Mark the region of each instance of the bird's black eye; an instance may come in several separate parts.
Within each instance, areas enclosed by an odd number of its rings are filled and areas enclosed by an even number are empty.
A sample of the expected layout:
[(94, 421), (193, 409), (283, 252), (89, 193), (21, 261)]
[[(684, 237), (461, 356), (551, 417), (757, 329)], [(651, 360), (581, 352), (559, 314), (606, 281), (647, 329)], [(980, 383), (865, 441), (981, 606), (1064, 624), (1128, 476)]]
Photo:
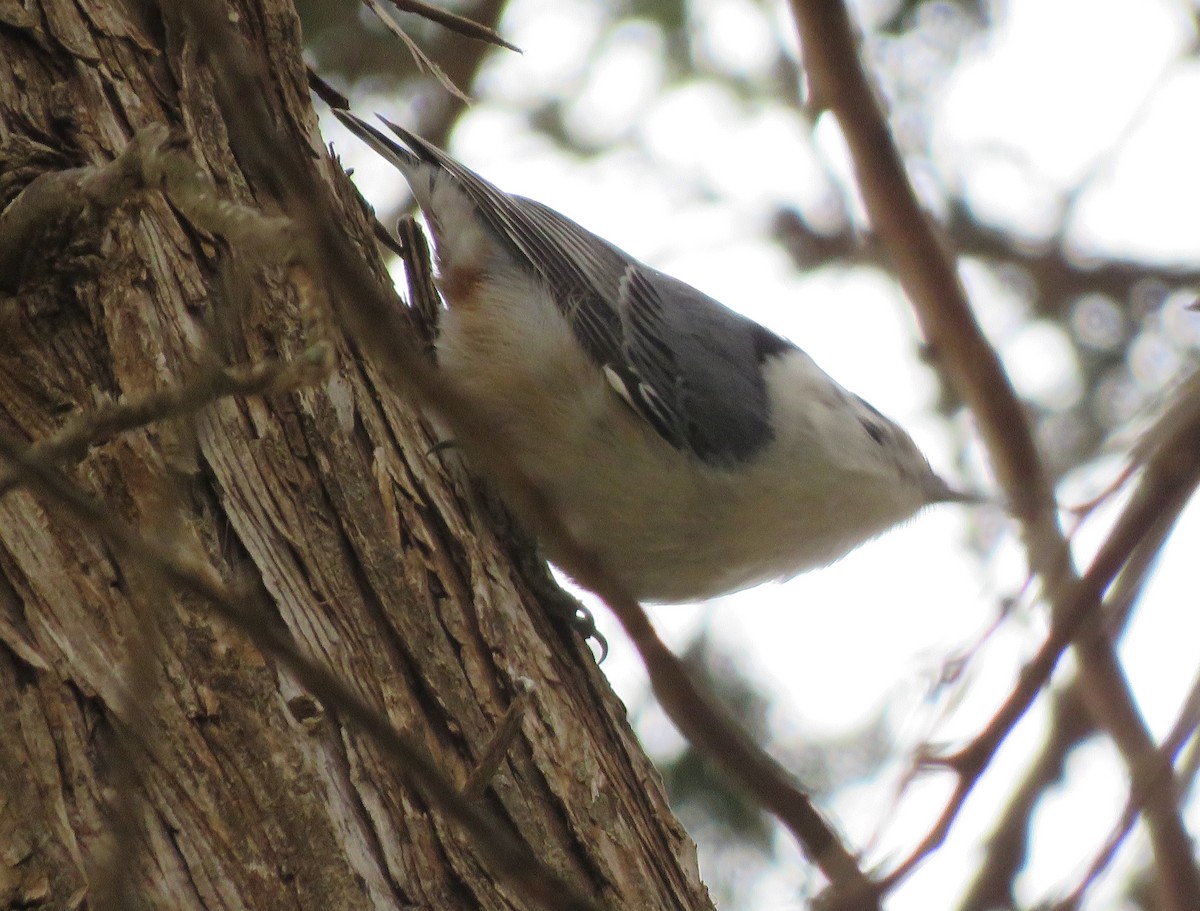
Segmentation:
[(879, 445), (884, 445), (886, 438), (886, 432), (884, 427), (868, 419), (860, 419), (860, 423), (869, 436)]

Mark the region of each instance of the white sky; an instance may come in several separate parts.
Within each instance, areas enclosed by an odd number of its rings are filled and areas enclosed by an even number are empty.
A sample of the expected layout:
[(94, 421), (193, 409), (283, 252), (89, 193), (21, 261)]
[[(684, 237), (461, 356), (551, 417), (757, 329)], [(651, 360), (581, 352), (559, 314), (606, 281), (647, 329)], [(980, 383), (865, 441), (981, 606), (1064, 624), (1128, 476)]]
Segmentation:
[[(654, 30), (634, 23), (609, 36), (595, 68), (583, 69), (603, 18), (598, 0), (513, 0), (500, 31), (525, 52), (493, 56), (476, 91), (483, 100), (463, 119), (450, 148), (501, 188), (540, 199), (622, 247), (796, 340), (834, 377), (907, 426), (938, 468), (950, 466), (951, 431), (929, 415), (936, 384), (915, 356), (916, 334), (906, 303), (889, 281), (868, 271), (797, 274), (783, 253), (762, 239), (770, 211), (781, 203), (814, 206), (825, 192), (801, 122), (786, 106), (747, 105), (713, 82), (662, 90), (661, 46)], [(1047, 233), (1061, 213), (1063, 190), (1088, 173), (1097, 177), (1069, 218), (1069, 237), (1082, 247), (1193, 265), (1200, 257), (1200, 64), (1175, 60), (1197, 37), (1180, 4), (1157, 0), (1012, 0), (981, 46), (968, 47), (948, 84), (933, 86), (935, 151), (946, 180), (959, 181), (977, 209), (1033, 238)], [(774, 699), (773, 720), (783, 739), (800, 732), (837, 734), (861, 727), (883, 708), (903, 744), (966, 738), (983, 723), (1045, 631), (1040, 606), (1004, 626), (972, 664), (961, 705), (946, 719), (927, 692), (942, 663), (980, 635), (994, 617), (1000, 597), (1020, 590), (1024, 569), (1011, 534), (983, 566), (961, 548), (967, 516), (956, 507), (939, 507), (824, 570), (703, 605), (653, 608), (653, 616), (667, 639), (680, 648), (707, 623)], [(1192, 508), (1172, 539), (1120, 653), (1143, 710), (1157, 736), (1169, 727), (1200, 663), (1194, 556), (1200, 543), (1200, 509)], [(1072, 888), (1120, 812), (1127, 786), (1109, 745), (1099, 742), (1073, 754), (1069, 785), (1046, 800), (1036, 816), (1033, 860), (1019, 884), (1030, 904)], [(948, 844), (888, 900), (890, 911), (949, 906), (974, 870), (982, 837), (1045, 731), (1039, 707), (1019, 727), (968, 805)], [(1081, 393), (1069, 346), (1056, 326), (1024, 320), (1021, 305), (966, 269), (968, 284), (981, 317), (1024, 395), (1061, 405)], [(947, 779), (925, 778), (894, 814), (888, 808), (895, 777), (850, 789), (831, 810), (858, 845), (891, 819), (871, 863), (904, 854), (940, 807)], [(701, 55), (752, 74), (771, 47), (772, 30), (751, 0), (695, 0), (706, 29), (696, 39)], [(566, 121), (608, 152), (584, 163), (561, 155), (549, 141), (529, 134), (519, 110), (556, 93), (571, 98)], [(602, 607), (597, 618), (614, 647), (604, 669), (630, 706), (645, 703), (644, 672)], [(801, 908), (802, 863), (786, 849), (779, 870), (756, 886), (746, 907)], [(389, 196), (376, 182), (396, 178), (332, 128), (340, 153), (358, 169), (358, 184), (382, 207)], [(1077, 559), (1085, 563), (1112, 519), (1110, 508), (1087, 525), (1077, 538)], [(1198, 338), (1200, 318), (1175, 301), (1161, 331)], [(833, 123), (819, 124), (820, 151), (836, 172), (848, 168)], [(651, 711), (638, 727), (652, 752), (672, 749), (678, 735), (653, 726), (662, 717)], [(1108, 479), (1086, 478), (1059, 494), (1064, 503), (1084, 500)], [(1094, 890), (1088, 908), (1112, 908), (1112, 884)], [(357, 107), (388, 110), (379, 99), (358, 99)], [(1145, 847), (1127, 846), (1117, 871)], [(708, 189), (718, 201), (697, 201), (696, 187)], [(1196, 832), (1200, 807), (1188, 814)]]

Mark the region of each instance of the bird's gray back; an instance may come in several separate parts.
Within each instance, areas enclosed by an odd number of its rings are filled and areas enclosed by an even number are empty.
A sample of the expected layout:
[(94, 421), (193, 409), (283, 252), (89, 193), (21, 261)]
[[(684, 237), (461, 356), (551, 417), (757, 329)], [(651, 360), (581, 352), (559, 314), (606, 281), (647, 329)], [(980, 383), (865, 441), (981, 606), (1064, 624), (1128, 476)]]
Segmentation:
[(626, 401), (670, 444), (712, 465), (729, 465), (750, 459), (773, 437), (763, 370), (764, 361), (796, 346), (685, 283), (650, 268), (542, 203), (505, 193), (433, 145), (399, 127), (389, 124), (420, 158), (447, 173), (476, 207), (486, 225), (545, 285), (589, 357), (619, 386)]

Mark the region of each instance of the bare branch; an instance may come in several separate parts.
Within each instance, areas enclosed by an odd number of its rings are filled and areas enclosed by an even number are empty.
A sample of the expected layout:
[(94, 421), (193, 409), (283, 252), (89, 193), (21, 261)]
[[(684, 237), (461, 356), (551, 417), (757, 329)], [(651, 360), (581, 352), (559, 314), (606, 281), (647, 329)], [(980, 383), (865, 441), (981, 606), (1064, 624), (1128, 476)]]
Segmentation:
[(856, 175), (873, 226), (888, 252), (898, 279), (909, 296), (938, 365), (947, 372), (954, 387), (976, 415), (999, 480), (1016, 515), (1027, 522), (1031, 536), (1039, 543), (1036, 569), (1047, 578), (1056, 578), (1070, 558), (1055, 524), (1053, 496), (1021, 406), (997, 356), (984, 337), (970, 309), (950, 255), (927, 213), (920, 207), (875, 96), (859, 60), (859, 51), (844, 4), (831, 0), (792, 0), (792, 10), (799, 29), (804, 62), (814, 105), (832, 110), (850, 147)]
[[(947, 200), (948, 211), (941, 218), (941, 232), (952, 239), (959, 256), (978, 258), (997, 266), (1018, 269), (1027, 276), (1032, 287), (1032, 307), (1040, 314), (1060, 315), (1064, 306), (1089, 293), (1103, 294), (1117, 301), (1130, 301), (1138, 284), (1156, 281), (1169, 288), (1186, 288), (1200, 283), (1200, 269), (1185, 264), (1169, 265), (1113, 256), (1099, 261), (1080, 262), (1074, 257), (1061, 236), (1055, 236), (1043, 243), (1015, 244), (1011, 236), (976, 219), (960, 198)], [(886, 268), (890, 261), (879, 236), (871, 231), (864, 232), (848, 223), (833, 232), (816, 230), (793, 211), (781, 211), (775, 218), (773, 233), (801, 269), (833, 261)]]
[[(985, 853), (977, 865), (978, 872), (959, 905), (959, 911), (985, 911), (1015, 903), (1014, 890), (1015, 880), (1026, 860), (1032, 815), (1039, 798), (1061, 778), (1068, 753), (1098, 730), (1086, 708), (1082, 680), (1076, 674), (1062, 689), (1053, 694), (1047, 736), (1037, 756), (1032, 759), (1001, 817), (988, 837)], [(1156, 526), (1144, 536), (1108, 593), (1104, 608), (1106, 626), (1114, 642), (1119, 639), (1165, 542), (1178, 517), (1178, 513), (1163, 512)]]
[[(1145, 796), (1131, 791), (1121, 818), (1080, 882), (1070, 895), (1055, 907), (1055, 911), (1069, 911), (1080, 906), (1086, 892), (1115, 857), (1120, 847), (1131, 831), (1145, 802)], [(1177, 719), (1160, 750), (1164, 764), (1169, 770), (1184, 746), (1195, 736), (1200, 720), (1200, 678), (1196, 678)], [(1159, 787), (1173, 787), (1173, 782), (1160, 782)]]
[[(1051, 632), (998, 712), (968, 748), (942, 761), (958, 773), (959, 781), (948, 805), (929, 835), (885, 881), (891, 886), (904, 877), (918, 862), (944, 840), (960, 807), (1003, 741), (1038, 694), (1072, 639), (1090, 627), (1096, 641), (1102, 623), (1095, 606), (1115, 577), (1149, 541), (1164, 542), (1168, 530), (1200, 483), (1200, 372), (1182, 386), (1172, 406), (1144, 439), (1145, 464), (1136, 491), (1088, 570), (1056, 617)], [(1155, 848), (1161, 864), (1179, 876), (1174, 895), (1187, 899), (1187, 870), (1194, 870), (1189, 840), (1179, 820), (1173, 787), (1160, 787), (1163, 780), (1159, 751), (1150, 760), (1139, 750), (1138, 763), (1130, 769), (1134, 788), (1146, 795), (1149, 822), (1158, 822), (1164, 843)], [(1128, 728), (1120, 728), (1113, 734), (1124, 754), (1128, 747)], [(1172, 832), (1171, 819), (1180, 826), (1178, 838)]]
[(1073, 682), (1055, 695), (1051, 708), (1047, 737), (1038, 755), (1029, 762), (1023, 779), (1015, 789), (1002, 815), (987, 838), (983, 857), (977, 865), (977, 873), (959, 907), (959, 911), (986, 911), (1015, 904), (1014, 881), (1027, 860), (1031, 819), (1035, 807), (1046, 791), (1061, 779), (1068, 753), (1096, 731), (1081, 698), (1080, 688)]
[[(1004, 707), (972, 747), (955, 758), (960, 777), (950, 808), (913, 856), (886, 880), (892, 886), (944, 838), (981, 762), (986, 763), (1054, 669), (1071, 636), (1078, 634), (1077, 646), (1089, 707), (1115, 740), (1136, 787), (1158, 763), (1158, 755), (1113, 650), (1098, 624), (1085, 622), (1098, 608), (1103, 592), (1137, 544), (1127, 538), (1145, 533), (1153, 524), (1152, 516), (1128, 513), (1082, 581), (1071, 566), (1069, 547), (1057, 524), (1051, 487), (1018, 399), (998, 359), (972, 315), (952, 259), (929, 217), (920, 207), (877, 100), (859, 60), (857, 44), (845, 6), (834, 0), (791, 0), (815, 106), (833, 111), (849, 146), (859, 184), (872, 224), (889, 252), (899, 280), (909, 296), (938, 363), (976, 417), (996, 474), (1022, 527), (1029, 567), (1040, 577), (1054, 616), (1054, 630)], [(1160, 793), (1147, 806), (1147, 817), (1162, 878), (1164, 903), (1177, 911), (1200, 907), (1200, 878), (1185, 829), (1172, 797)], [(1150, 484), (1153, 494), (1190, 496), (1191, 485), (1186, 481), (1162, 491)]]
[[(36, 443), (31, 448), (31, 454), (49, 464), (84, 458), (87, 450), (122, 433), (163, 420), (189, 415), (221, 398), (293, 389), (313, 381), (326, 373), (329, 366), (329, 350), (323, 343), (312, 347), (293, 363), (266, 361), (248, 367), (213, 369), (174, 387), (104, 405), (92, 412), (79, 415), (68, 422), (54, 435)], [(17, 484), (16, 473), (0, 471), (0, 497)]]

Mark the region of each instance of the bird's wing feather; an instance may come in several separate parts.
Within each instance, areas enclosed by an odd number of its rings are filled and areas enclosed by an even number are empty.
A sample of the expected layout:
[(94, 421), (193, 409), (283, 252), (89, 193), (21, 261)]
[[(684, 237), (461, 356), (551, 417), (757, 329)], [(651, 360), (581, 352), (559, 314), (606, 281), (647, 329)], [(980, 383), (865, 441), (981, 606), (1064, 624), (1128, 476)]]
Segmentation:
[[(625, 390), (623, 397), (668, 443), (713, 465), (729, 464), (751, 458), (772, 436), (763, 365), (768, 358), (794, 349), (794, 345), (686, 284), (650, 268), (541, 203), (504, 193), (433, 145), (402, 128), (384, 121), (418, 157), (448, 173), (477, 208), (485, 223), (544, 282), (588, 356)], [(381, 134), (370, 128), (374, 146)], [(387, 156), (397, 164), (398, 152)]]

